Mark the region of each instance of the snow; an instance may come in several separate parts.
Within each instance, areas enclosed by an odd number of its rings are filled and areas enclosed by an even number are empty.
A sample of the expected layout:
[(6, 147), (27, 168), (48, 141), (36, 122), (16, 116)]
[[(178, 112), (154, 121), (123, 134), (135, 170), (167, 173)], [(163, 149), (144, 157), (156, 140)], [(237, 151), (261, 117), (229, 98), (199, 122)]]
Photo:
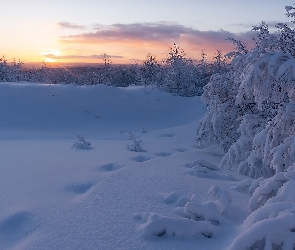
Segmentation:
[[(285, 242), (291, 246), (294, 232), (286, 229), (285, 223), (294, 228), (294, 192), (290, 193), (294, 185), (294, 169), (267, 182), (262, 179), (258, 182), (235, 172), (218, 168), (221, 158), (213, 149), (196, 149), (195, 144), (195, 129), (206, 111), (199, 97), (180, 97), (157, 90), (140, 87), (117, 88), (98, 85), (94, 86), (83, 86), (0, 83), (0, 151), (1, 157), (0, 194), (0, 249), (138, 249), (150, 250), (155, 249), (241, 249), (234, 246), (246, 246), (256, 244), (253, 240), (262, 239), (265, 235), (273, 240), (274, 244)], [(250, 214), (248, 204), (251, 195), (246, 188), (251, 189), (252, 194), (262, 195), (260, 191), (269, 186), (272, 182), (281, 182), (277, 187), (277, 196), (263, 201), (267, 203)], [(283, 228), (279, 236), (267, 229), (277, 223)], [(254, 233), (260, 228), (267, 230), (260, 233)], [(275, 207), (275, 212), (271, 214), (270, 206)]]

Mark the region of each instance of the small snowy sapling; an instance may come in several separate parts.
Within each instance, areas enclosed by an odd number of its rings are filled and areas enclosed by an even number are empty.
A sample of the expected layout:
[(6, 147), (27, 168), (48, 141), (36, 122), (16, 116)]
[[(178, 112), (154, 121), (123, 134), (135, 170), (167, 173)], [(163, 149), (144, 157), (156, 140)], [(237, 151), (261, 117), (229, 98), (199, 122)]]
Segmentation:
[(133, 142), (133, 144), (129, 145), (127, 145), (127, 148), (132, 151), (138, 152), (142, 152), (144, 151), (142, 147), (141, 148), (142, 140), (138, 140), (134, 137), (136, 136), (130, 132), (129, 133), (130, 138)]
[(78, 142), (74, 142), (73, 146), (71, 147), (82, 149), (91, 149), (92, 147), (91, 148), (91, 143), (86, 141), (82, 133), (81, 133), (77, 135), (77, 137), (79, 140)]

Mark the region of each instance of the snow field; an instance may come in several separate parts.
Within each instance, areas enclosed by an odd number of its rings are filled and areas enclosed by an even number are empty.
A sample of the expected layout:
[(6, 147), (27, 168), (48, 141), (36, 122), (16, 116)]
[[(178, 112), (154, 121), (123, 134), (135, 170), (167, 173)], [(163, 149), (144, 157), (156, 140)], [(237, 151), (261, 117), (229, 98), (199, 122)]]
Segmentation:
[[(254, 211), (249, 217), (248, 202), (252, 194), (258, 195), (263, 185), (229, 170), (219, 169), (220, 159), (213, 149), (195, 149), (194, 132), (199, 120), (204, 114), (205, 110), (198, 97), (187, 98), (174, 96), (154, 89), (148, 90), (138, 87), (131, 87), (124, 89), (103, 86), (83, 87), (72, 86), (27, 84), (12, 84), (0, 83), (0, 126), (1, 130), (0, 139), (1, 164), (0, 187), (0, 249), (162, 249), (228, 249), (240, 245), (247, 249), (247, 243), (256, 244), (253, 240), (257, 240), (259, 245), (264, 236), (253, 233), (262, 221), (267, 223), (260, 226), (266, 228), (270, 217), (279, 220), (282, 225), (293, 216), (294, 203), (290, 194), (289, 203), (277, 201)], [(287, 185), (292, 186), (293, 177), (291, 169), (278, 189), (277, 199), (286, 195)], [(136, 141), (142, 141), (141, 146), (143, 150), (139, 152), (130, 150), (129, 145), (133, 145), (128, 132), (133, 134)], [(85, 142), (91, 142), (91, 147), (72, 147), (77, 140), (82, 143), (80, 133), (84, 136)], [(268, 206), (276, 206), (276, 214), (263, 216)], [(288, 239), (292, 231), (284, 229), (282, 236)], [(280, 244), (282, 238), (274, 239), (274, 244)]]

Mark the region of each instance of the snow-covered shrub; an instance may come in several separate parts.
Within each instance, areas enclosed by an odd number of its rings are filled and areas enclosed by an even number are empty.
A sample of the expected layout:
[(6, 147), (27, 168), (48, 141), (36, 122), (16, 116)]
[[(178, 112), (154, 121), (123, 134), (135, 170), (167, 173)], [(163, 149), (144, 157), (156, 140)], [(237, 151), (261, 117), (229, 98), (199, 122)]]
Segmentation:
[(204, 92), (202, 96), (202, 100), (207, 106), (207, 112), (205, 116), (200, 122), (196, 132), (196, 141), (198, 146), (201, 147), (207, 146), (213, 143), (217, 143), (220, 147), (218, 151), (222, 154), (226, 153), (232, 144), (239, 138), (240, 134), (238, 130), (242, 116), (250, 112), (247, 111), (251, 108), (251, 104), (243, 106), (236, 104), (236, 98), (240, 83), (241, 74), (250, 60), (251, 58), (241, 52), (237, 52), (236, 56), (231, 64), (232, 70), (224, 73), (218, 73), (212, 76), (208, 84), (204, 88)]
[(274, 249), (291, 250), (295, 248), (295, 207), (294, 203), (283, 202), (279, 203), (276, 203), (265, 206), (255, 211), (249, 215), (241, 227), (242, 233), (236, 237), (228, 249), (234, 250), (239, 249), (243, 250), (254, 249), (265, 249), (269, 250)]
[(261, 181), (259, 185), (255, 190), (249, 202), (249, 206), (251, 211), (253, 211), (260, 207), (264, 205), (268, 199), (275, 196), (277, 192), (282, 185), (287, 182), (288, 178), (285, 175), (285, 173), (278, 173), (272, 177)]
[(249, 192), (252, 196), (249, 202), (249, 206), (252, 212), (253, 211), (262, 206), (266, 204), (277, 202), (288, 201), (295, 203), (295, 169), (294, 165), (288, 168), (287, 172), (283, 172), (275, 174), (274, 176), (267, 179), (260, 179), (260, 183), (258, 180), (250, 186)]
[(186, 163), (184, 166), (190, 169), (186, 171), (188, 174), (202, 178), (210, 178), (228, 180), (235, 180), (229, 173), (225, 173), (218, 171), (221, 169), (217, 167), (217, 166), (202, 159), (199, 159), (192, 162)]
[(9, 67), (7, 61), (4, 56), (1, 58), (0, 59), (0, 81), (7, 81), (7, 80), (9, 76)]
[(187, 218), (197, 221), (208, 221), (212, 224), (214, 225), (218, 225), (225, 221), (225, 220), (220, 213), (218, 208), (215, 202), (209, 202), (202, 204), (200, 204), (196, 202), (187, 202), (184, 207), (183, 211), (183, 215)]
[(137, 139), (134, 134), (133, 135), (130, 131), (129, 133), (129, 136), (133, 143), (134, 144), (128, 145), (127, 144), (127, 149), (129, 149), (131, 151), (140, 152), (144, 152), (144, 151), (141, 145), (142, 144), (142, 140), (137, 140)]
[[(231, 39), (239, 51), (228, 54), (233, 58), (230, 72), (223, 74), (217, 74), (212, 76), (209, 83), (205, 86), (202, 99), (208, 106), (208, 111), (197, 127), (196, 142), (199, 147), (205, 147), (214, 144), (219, 145), (219, 152), (224, 155), (220, 167), (229, 169), (238, 168), (239, 172), (254, 178), (265, 177), (270, 177), (277, 173), (284, 171), (295, 162), (294, 152), (295, 148), (294, 140), (295, 108), (295, 61), (294, 54), (295, 28), (290, 28), (285, 24), (278, 24), (279, 33), (270, 33), (267, 26), (264, 22), (252, 29), (257, 32), (256, 45), (252, 50), (248, 51), (241, 42)], [(287, 15), (294, 20), (294, 7), (286, 6)]]
[(190, 239), (195, 238), (198, 236), (209, 238), (213, 236), (217, 228), (208, 221), (197, 221), (185, 218), (174, 218), (165, 216), (161, 216), (156, 214), (153, 214), (148, 217), (147, 222), (140, 227), (142, 231), (142, 235), (147, 238), (153, 237), (168, 237), (166, 236), (178, 237), (186, 239)]
[(111, 69), (111, 73), (109, 76), (109, 85), (117, 87), (126, 87), (132, 85), (141, 85), (140, 74), (139, 68), (138, 64), (130, 64), (132, 65), (124, 66), (122, 65), (114, 67)]
[(4, 82), (4, 81), (13, 82), (22, 81), (23, 79), (22, 68), (23, 62), (19, 61), (18, 62), (14, 59), (12, 63), (10, 64), (8, 64), (7, 59), (6, 60), (4, 56), (1, 58), (0, 59), (0, 83), (1, 81)]
[(255, 179), (254, 180), (251, 185), (250, 185), (248, 190), (249, 192), (249, 194), (253, 195), (253, 194), (256, 189), (260, 184), (261, 182), (265, 180), (265, 178), (263, 177), (259, 177), (261, 178)]
[[(200, 204), (195, 200), (195, 194), (189, 200), (189, 198), (172, 193), (165, 196), (165, 203), (174, 204), (180, 206), (175, 209), (176, 214), (180, 215), (183, 218), (178, 218), (163, 216), (156, 214), (151, 214), (147, 219), (145, 223), (141, 225), (140, 229), (144, 237), (151, 237), (156, 236), (158, 237), (169, 236), (185, 238), (195, 238), (199, 236), (210, 238), (214, 237), (220, 229), (219, 226), (228, 225), (228, 221), (223, 216), (220, 211), (219, 202), (222, 201), (222, 208), (225, 208), (224, 204), (229, 204), (230, 200), (227, 191), (223, 190), (217, 190), (217, 187), (213, 187), (214, 191), (212, 196), (218, 196), (218, 202), (214, 201), (214, 202), (211, 201)], [(186, 201), (181, 203), (180, 200)]]
[(215, 164), (208, 162), (205, 160), (201, 158), (198, 159), (193, 161), (185, 164), (184, 166), (190, 168), (196, 167), (196, 166), (200, 167), (205, 168), (211, 171), (216, 171), (220, 170)]
[(160, 65), (156, 59), (157, 58), (149, 53), (146, 57), (146, 58), (143, 62), (143, 67), (141, 70), (141, 80), (145, 86), (158, 86), (161, 81), (162, 74), (162, 70)]
[(217, 50), (217, 51), (216, 55), (212, 58), (214, 59), (213, 66), (213, 71), (214, 73), (218, 73), (220, 74), (228, 71), (228, 67), (226, 66), (228, 66), (226, 62), (227, 58), (223, 55), (222, 54), (221, 50)]
[(218, 187), (218, 186), (214, 186), (210, 188), (208, 192), (210, 194), (218, 208), (221, 214), (229, 214), (231, 210), (232, 197), (231, 196), (229, 192)]
[(295, 249), (295, 165), (288, 168), (287, 172), (279, 173), (268, 179), (254, 181), (248, 190), (251, 194), (255, 190), (249, 204), (250, 208), (253, 212), (248, 216), (240, 227), (241, 234), (234, 239), (229, 249), (288, 249)]
[(77, 137), (79, 140), (78, 142), (74, 142), (73, 146), (72, 147), (80, 149), (91, 149), (92, 147), (91, 148), (91, 143), (86, 141), (82, 133), (80, 134), (78, 134)]
[(201, 54), (201, 59), (195, 63), (196, 70), (195, 70), (197, 74), (196, 77), (198, 83), (196, 87), (197, 87), (197, 95), (202, 95), (203, 91), (203, 87), (210, 81), (210, 77), (215, 73), (214, 68), (212, 63), (208, 63), (207, 58), (207, 54), (202, 50)]
[(256, 114), (245, 114), (242, 118), (242, 120), (237, 130), (240, 136), (240, 137), (237, 141), (233, 143), (229, 149), (223, 157), (221, 163), (221, 167), (223, 168), (232, 170), (235, 166), (242, 162), (246, 160), (251, 153), (252, 149), (252, 145), (253, 139), (256, 133), (262, 129), (264, 123), (260, 116)]
[(252, 143), (252, 150), (253, 150), (246, 160), (239, 165), (239, 172), (257, 178), (261, 176), (268, 177), (276, 173), (282, 172), (287, 168), (295, 163), (295, 159), (294, 155), (295, 149), (295, 137), (293, 124), (295, 120), (294, 104), (290, 103), (279, 107), (277, 115), (267, 124), (266, 129), (264, 129), (255, 136)]
[(232, 143), (236, 141), (239, 136), (237, 130), (239, 123), (236, 118), (240, 116), (241, 110), (235, 103), (235, 97), (237, 93), (237, 88), (234, 83), (234, 79), (233, 72), (229, 72), (224, 74), (216, 74), (212, 76), (209, 83), (204, 88), (204, 92), (202, 96), (203, 102), (208, 105), (206, 115), (200, 122), (197, 128), (196, 135), (196, 142), (199, 147), (205, 147), (215, 143), (220, 144), (219, 152), (223, 154), (228, 150)]
[(41, 67), (34, 68), (22, 67), (23, 63), (14, 61), (10, 64), (4, 57), (0, 59), (0, 81), (12, 81), (16, 82), (23, 81), (36, 82), (50, 84), (96, 85), (97, 84), (102, 84), (110, 86), (125, 87), (132, 85), (140, 85), (156, 87), (167, 91), (177, 95), (188, 96), (201, 95), (203, 92), (203, 86), (208, 83), (211, 76), (214, 72), (219, 72), (227, 69), (227, 64), (224, 64), (222, 57), (219, 54), (215, 57), (216, 63), (208, 63), (206, 60), (206, 54), (202, 52), (202, 59), (198, 61), (185, 58), (185, 53), (175, 44), (169, 50), (167, 58), (162, 63), (158, 63), (155, 56), (148, 54), (142, 65), (136, 63), (128, 65), (112, 65), (111, 59), (108, 55), (104, 55), (102, 64), (91, 67), (86, 66), (80, 67), (64, 67), (61, 65), (51, 67), (43, 62)]
[(200, 204), (195, 194), (188, 198), (182, 195), (179, 195), (175, 193), (165, 194), (163, 198), (165, 203), (180, 206), (174, 209), (175, 213), (182, 218), (168, 216), (164, 216), (156, 214), (150, 214), (143, 222), (139, 229), (141, 230), (144, 237), (180, 237), (183, 239), (188, 239), (195, 238), (199, 236), (203, 236), (209, 238), (216, 237), (222, 229), (222, 226), (227, 226), (231, 224), (224, 215), (229, 213), (231, 209), (231, 196), (228, 191), (221, 189), (214, 185), (208, 192), (215, 201), (210, 201)]
[(197, 68), (194, 64), (192, 60), (185, 58), (186, 53), (175, 44), (174, 43), (174, 46), (169, 48), (168, 56), (164, 61), (164, 68), (163, 72), (165, 76), (162, 81), (160, 87), (164, 89), (169, 92), (182, 96), (193, 96), (201, 93), (202, 92), (201, 88), (200, 83), (198, 79), (198, 73)]
[(237, 190), (246, 191), (244, 192), (249, 192), (249, 191), (250, 186), (252, 186), (254, 181), (256, 180), (252, 179), (245, 179), (245, 180), (238, 182), (233, 188)]

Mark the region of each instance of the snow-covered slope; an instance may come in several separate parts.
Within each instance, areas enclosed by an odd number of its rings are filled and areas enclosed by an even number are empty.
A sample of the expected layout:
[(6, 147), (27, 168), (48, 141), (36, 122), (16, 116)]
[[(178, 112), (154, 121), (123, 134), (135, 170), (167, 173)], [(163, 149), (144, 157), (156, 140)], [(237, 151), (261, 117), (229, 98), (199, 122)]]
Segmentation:
[(101, 85), (91, 86), (47, 85), (31, 84), (21, 83), (23, 84), (0, 83), (0, 128), (6, 132), (0, 136), (13, 137), (18, 137), (31, 136), (30, 132), (34, 132), (34, 137), (37, 135), (45, 136), (55, 134), (69, 137), (81, 132), (86, 132), (97, 138), (102, 138), (106, 134), (117, 132), (121, 130), (130, 130), (134, 131), (139, 130), (142, 125), (147, 129), (159, 129), (188, 123), (196, 119), (196, 116), (203, 114), (203, 109), (200, 100), (195, 98), (183, 98), (171, 95), (154, 89), (150, 90), (144, 90), (139, 87), (129, 87), (128, 89), (111, 87)]
[[(1, 157), (0, 178), (0, 249), (151, 249), (227, 249), (240, 230), (239, 226), (249, 213), (247, 208), (250, 195), (244, 191), (254, 180), (250, 180), (235, 187), (236, 183), (246, 178), (233, 172), (222, 170), (217, 167), (221, 159), (211, 150), (197, 150), (194, 146), (194, 132), (199, 119), (204, 115), (205, 109), (198, 97), (187, 98), (174, 96), (154, 89), (148, 90), (140, 87), (116, 88), (101, 86), (88, 87), (28, 84), (14, 84), (0, 83), (0, 153)], [(72, 147), (78, 133), (82, 133), (91, 145), (91, 149), (81, 149)], [(132, 151), (133, 141), (129, 139), (132, 132), (134, 140), (140, 143), (142, 151), (138, 152)]]

